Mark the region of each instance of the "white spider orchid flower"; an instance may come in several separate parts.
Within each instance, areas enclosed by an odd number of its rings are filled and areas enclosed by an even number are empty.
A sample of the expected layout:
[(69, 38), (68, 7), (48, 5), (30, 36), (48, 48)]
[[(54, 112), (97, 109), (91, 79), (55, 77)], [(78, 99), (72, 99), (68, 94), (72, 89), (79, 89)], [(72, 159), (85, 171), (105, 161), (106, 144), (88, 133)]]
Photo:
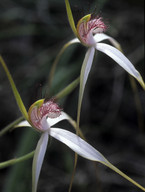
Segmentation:
[(77, 135), (67, 130), (61, 128), (51, 127), (53, 126), (57, 123), (63, 120), (67, 120), (72, 124), (73, 124), (73, 120), (65, 113), (60, 109), (58, 105), (51, 100), (46, 102), (44, 101), (46, 100), (42, 99), (37, 101), (29, 108), (28, 115), (28, 120), (23, 121), (17, 125), (19, 126), (32, 127), (34, 128), (41, 133), (41, 135), (34, 154), (32, 169), (32, 192), (36, 192), (40, 173), (42, 165), (46, 151), (48, 142), (50, 136), (58, 140), (66, 145), (76, 153), (84, 158), (88, 159), (89, 160), (99, 162), (105, 165), (119, 174), (140, 188), (140, 189), (145, 190), (144, 188), (133, 180), (123, 173), (109, 162), (101, 153), (81, 138)]
[[(69, 0), (65, 0), (66, 7), (68, 19), (73, 32), (77, 38), (73, 39), (73, 40), (66, 44), (67, 45), (65, 48), (70, 45), (76, 43), (80, 43), (87, 47), (88, 47), (82, 66), (81, 70), (80, 79), (79, 102), (78, 100), (78, 121), (79, 121), (81, 106), (84, 91), (85, 87), (92, 65), (95, 52), (95, 50), (100, 51), (104, 53), (110, 57), (118, 64), (122, 67), (132, 76), (138, 81), (145, 91), (145, 85), (143, 80), (140, 74), (135, 68), (133, 65), (121, 51), (120, 52), (121, 49), (119, 44), (116, 40), (109, 36), (103, 33), (106, 29), (107, 28), (102, 19), (102, 17), (95, 17), (91, 14), (89, 14), (80, 19), (76, 28), (74, 21), (71, 10), (69, 2)], [(99, 43), (104, 40), (109, 40), (115, 47), (112, 46), (105, 43)]]
[[(21, 126), (29, 127), (33, 127), (33, 128), (41, 133), (41, 136), (38, 143), (34, 154), (32, 170), (32, 192), (36, 192), (37, 190), (38, 181), (42, 165), (47, 147), (48, 139), (49, 139), (49, 135), (55, 138), (65, 144), (69, 147), (75, 152), (79, 155), (85, 158), (93, 161), (97, 161), (107, 166), (116, 171), (117, 169), (115, 170), (112, 164), (108, 162), (102, 154), (85, 141), (75, 134), (69, 131), (59, 128), (52, 128), (52, 126), (61, 121), (67, 119), (75, 128), (74, 124), (76, 124), (67, 114), (63, 112), (57, 104), (52, 100), (46, 101), (43, 99), (37, 101), (29, 107), (28, 113), (17, 89), (13, 79), (2, 57), (0, 55), (0, 62), (5, 71), (10, 83), (13, 92), (17, 103), (20, 110), (25, 119), (25, 120), (21, 122), (16, 126), (19, 127), (23, 127)], [(122, 172), (118, 173), (122, 175)], [(131, 180), (130, 178), (127, 180)]]
[(63, 120), (67, 120), (71, 122), (72, 121), (70, 117), (60, 109), (58, 105), (51, 100), (46, 102), (42, 99), (37, 101), (29, 108), (28, 115), (28, 120), (23, 121), (17, 125), (20, 127), (24, 126), (27, 127), (32, 127), (34, 128), (41, 133), (41, 136), (38, 143), (34, 154), (32, 170), (32, 192), (36, 192), (37, 190), (37, 186), (40, 173), (47, 147), (49, 136), (51, 136), (70, 147), (71, 149), (79, 155), (89, 160), (103, 162), (103, 164), (107, 164), (108, 162), (103, 156), (103, 155), (85, 141), (75, 134), (69, 131), (59, 128), (55, 128), (51, 126), (53, 126), (57, 123)]

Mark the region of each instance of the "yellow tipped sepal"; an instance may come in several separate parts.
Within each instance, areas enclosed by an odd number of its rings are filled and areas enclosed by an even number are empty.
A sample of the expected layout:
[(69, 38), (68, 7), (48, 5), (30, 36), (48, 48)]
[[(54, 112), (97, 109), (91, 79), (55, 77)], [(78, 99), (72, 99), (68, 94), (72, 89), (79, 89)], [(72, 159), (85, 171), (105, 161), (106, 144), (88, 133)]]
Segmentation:
[(75, 24), (72, 13), (71, 8), (69, 2), (69, 0), (65, 0), (66, 9), (69, 22), (72, 30), (75, 35), (75, 36), (79, 36), (77, 34), (77, 30), (76, 29)]
[(28, 119), (28, 114), (23, 102), (19, 93), (17, 89), (13, 79), (6, 65), (6, 64), (3, 59), (1, 55), (0, 57), (0, 61), (2, 65), (2, 67), (3, 67), (6, 74), (10, 83), (11, 87), (17, 103), (20, 110), (23, 116), (24, 116), (27, 121)]

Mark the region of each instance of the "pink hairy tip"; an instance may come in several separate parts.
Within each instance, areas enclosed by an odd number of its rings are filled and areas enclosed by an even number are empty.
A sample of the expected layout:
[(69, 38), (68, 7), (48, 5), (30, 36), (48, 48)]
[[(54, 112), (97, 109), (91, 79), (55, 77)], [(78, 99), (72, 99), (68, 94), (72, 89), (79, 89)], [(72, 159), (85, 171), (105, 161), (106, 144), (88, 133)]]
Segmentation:
[(107, 27), (102, 20), (102, 17), (97, 17), (93, 19), (92, 17), (91, 19), (88, 23), (88, 32), (92, 30), (93, 30), (93, 34), (94, 33), (104, 32), (107, 28)]
[(98, 16), (94, 18), (92, 16), (91, 19), (86, 23), (84, 22), (80, 23), (79, 28), (78, 27), (79, 31), (78, 32), (81, 40), (87, 45), (90, 45), (94, 43), (93, 38), (93, 34), (100, 33), (104, 32), (107, 28), (107, 27), (102, 20), (102, 17), (98, 17)]
[(42, 105), (39, 109), (39, 111), (42, 117), (46, 116), (50, 118), (56, 118), (60, 116), (61, 114), (61, 110), (59, 106), (57, 106), (59, 105), (55, 103), (51, 100), (49, 101), (48, 101), (42, 104)]

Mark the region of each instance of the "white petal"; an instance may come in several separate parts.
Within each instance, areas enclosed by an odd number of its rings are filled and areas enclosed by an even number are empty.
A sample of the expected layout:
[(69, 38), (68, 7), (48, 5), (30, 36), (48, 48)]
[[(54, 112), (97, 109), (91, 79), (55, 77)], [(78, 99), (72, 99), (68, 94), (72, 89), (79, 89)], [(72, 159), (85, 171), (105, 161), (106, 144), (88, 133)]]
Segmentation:
[(96, 161), (108, 163), (108, 162), (102, 154), (89, 144), (85, 141), (75, 134), (63, 129), (57, 128), (51, 128), (50, 133), (51, 136), (65, 144), (69, 147), (75, 152), (81, 156), (87, 159), (94, 161)]
[(99, 43), (96, 45), (96, 49), (104, 53), (110, 57), (115, 61), (122, 67), (131, 75), (137, 79), (143, 87), (144, 85), (144, 83), (140, 74), (135, 68), (131, 62), (117, 49), (109, 45), (103, 43)]
[(85, 58), (83, 62), (81, 70), (80, 83), (81, 90), (80, 93), (81, 91), (80, 95), (81, 95), (83, 94), (87, 79), (88, 79), (88, 76), (92, 66), (94, 55), (95, 51), (94, 47), (90, 47), (92, 48), (89, 48), (85, 56)]
[(116, 172), (129, 181), (144, 191), (145, 191), (145, 188), (143, 187), (132, 179), (125, 174), (116, 167), (109, 162), (102, 154), (89, 144), (76, 135), (66, 130), (61, 129), (57, 128), (51, 128), (50, 133), (50, 135), (68, 146), (69, 147), (75, 152), (81, 156), (85, 158), (93, 161), (97, 161), (103, 164)]
[(69, 120), (70, 118), (67, 114), (62, 111), (60, 116), (56, 118), (47, 118), (47, 121), (50, 127), (63, 120)]
[(48, 140), (48, 132), (44, 132), (41, 136), (41, 137), (37, 145), (34, 156), (33, 160), (32, 173), (32, 192), (36, 192), (37, 190), (37, 186), (40, 173), (44, 157), (46, 152)]
[(71, 40), (67, 43), (71, 44), (76, 43), (80, 43), (80, 40), (77, 38), (75, 38)]
[(33, 127), (27, 122), (29, 121), (25, 120), (21, 122), (17, 125), (15, 126), (18, 127)]
[(89, 74), (92, 66), (94, 56), (95, 50), (95, 48), (94, 47), (90, 47), (87, 52), (84, 59), (81, 70), (80, 81), (80, 86), (79, 95), (78, 106), (77, 119), (79, 120), (80, 113), (82, 101), (85, 87), (88, 77)]
[(112, 44), (113, 45), (118, 49), (121, 50), (120, 44), (113, 38), (103, 33), (96, 33), (98, 34), (94, 35), (94, 38), (97, 43), (104, 40), (109, 40)]

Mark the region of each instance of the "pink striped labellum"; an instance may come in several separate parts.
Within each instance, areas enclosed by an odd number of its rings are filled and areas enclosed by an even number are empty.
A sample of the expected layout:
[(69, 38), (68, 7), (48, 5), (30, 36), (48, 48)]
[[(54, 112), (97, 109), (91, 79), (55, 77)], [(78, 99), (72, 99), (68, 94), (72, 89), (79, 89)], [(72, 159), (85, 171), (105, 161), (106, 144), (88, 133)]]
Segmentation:
[(38, 131), (43, 132), (49, 129), (50, 127), (48, 123), (47, 122), (47, 118), (56, 118), (60, 116), (61, 114), (61, 110), (59, 106), (52, 100), (46, 101), (43, 99), (41, 99), (32, 104), (30, 108), (29, 109), (28, 113), (29, 117), (29, 120), (32, 126), (38, 130)]
[(93, 37), (93, 35), (97, 33), (101, 33), (105, 31), (107, 27), (106, 26), (102, 20), (102, 17), (93, 17), (92, 14), (89, 14), (80, 19), (77, 25), (77, 31), (78, 37), (82, 43), (86, 46), (91, 46), (95, 44), (96, 44), (96, 42)]

